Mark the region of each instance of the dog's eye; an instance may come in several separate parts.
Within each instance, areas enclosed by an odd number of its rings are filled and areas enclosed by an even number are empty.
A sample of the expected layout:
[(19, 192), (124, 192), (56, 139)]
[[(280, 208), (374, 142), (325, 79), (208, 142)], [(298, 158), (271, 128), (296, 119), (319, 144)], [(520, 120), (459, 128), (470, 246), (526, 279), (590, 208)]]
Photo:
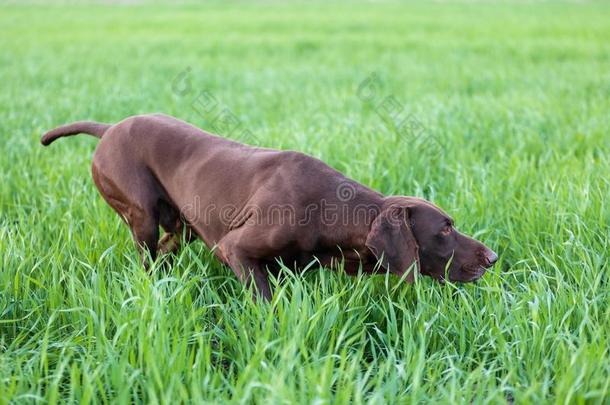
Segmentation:
[(441, 235), (445, 236), (449, 235), (452, 231), (452, 227), (448, 225), (444, 227), (443, 227), (440, 233), (441, 233)]

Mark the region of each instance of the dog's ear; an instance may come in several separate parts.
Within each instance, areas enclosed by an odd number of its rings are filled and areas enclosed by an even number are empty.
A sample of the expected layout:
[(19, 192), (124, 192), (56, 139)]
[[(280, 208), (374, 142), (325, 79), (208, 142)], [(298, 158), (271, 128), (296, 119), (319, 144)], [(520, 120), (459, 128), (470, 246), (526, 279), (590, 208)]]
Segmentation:
[(407, 270), (410, 273), (404, 279), (411, 284), (415, 278), (415, 271), (419, 271), (419, 261), (418, 246), (411, 229), (408, 210), (408, 207), (390, 206), (382, 211), (373, 222), (365, 243), (378, 260), (380, 260), (383, 267), (401, 277), (402, 277)]

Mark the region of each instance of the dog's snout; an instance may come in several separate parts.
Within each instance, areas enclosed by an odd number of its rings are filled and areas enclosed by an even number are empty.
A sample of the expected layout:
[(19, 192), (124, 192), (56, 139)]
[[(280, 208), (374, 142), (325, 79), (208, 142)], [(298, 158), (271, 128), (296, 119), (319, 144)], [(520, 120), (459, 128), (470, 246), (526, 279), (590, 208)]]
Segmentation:
[(485, 255), (489, 267), (493, 266), (497, 261), (498, 260), (498, 256), (495, 252), (490, 249), (487, 249), (487, 251)]

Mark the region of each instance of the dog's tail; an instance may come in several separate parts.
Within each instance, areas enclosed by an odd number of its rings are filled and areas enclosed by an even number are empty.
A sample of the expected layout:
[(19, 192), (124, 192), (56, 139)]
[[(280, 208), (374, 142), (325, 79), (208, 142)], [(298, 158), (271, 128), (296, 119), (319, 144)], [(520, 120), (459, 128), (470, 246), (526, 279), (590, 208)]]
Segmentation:
[(81, 121), (62, 126), (54, 129), (44, 134), (41, 139), (41, 143), (46, 146), (50, 144), (57, 139), (61, 137), (74, 135), (83, 133), (95, 136), (101, 138), (106, 131), (111, 127), (111, 125), (89, 121)]

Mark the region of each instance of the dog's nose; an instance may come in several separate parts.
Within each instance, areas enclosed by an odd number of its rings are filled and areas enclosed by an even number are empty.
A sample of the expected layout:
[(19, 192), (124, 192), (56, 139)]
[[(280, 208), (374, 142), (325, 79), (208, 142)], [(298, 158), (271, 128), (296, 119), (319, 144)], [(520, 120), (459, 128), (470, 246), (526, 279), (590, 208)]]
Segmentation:
[(497, 261), (498, 259), (498, 255), (494, 252), (492, 250), (488, 249), (486, 254), (486, 258), (489, 264), (489, 267), (493, 266)]

